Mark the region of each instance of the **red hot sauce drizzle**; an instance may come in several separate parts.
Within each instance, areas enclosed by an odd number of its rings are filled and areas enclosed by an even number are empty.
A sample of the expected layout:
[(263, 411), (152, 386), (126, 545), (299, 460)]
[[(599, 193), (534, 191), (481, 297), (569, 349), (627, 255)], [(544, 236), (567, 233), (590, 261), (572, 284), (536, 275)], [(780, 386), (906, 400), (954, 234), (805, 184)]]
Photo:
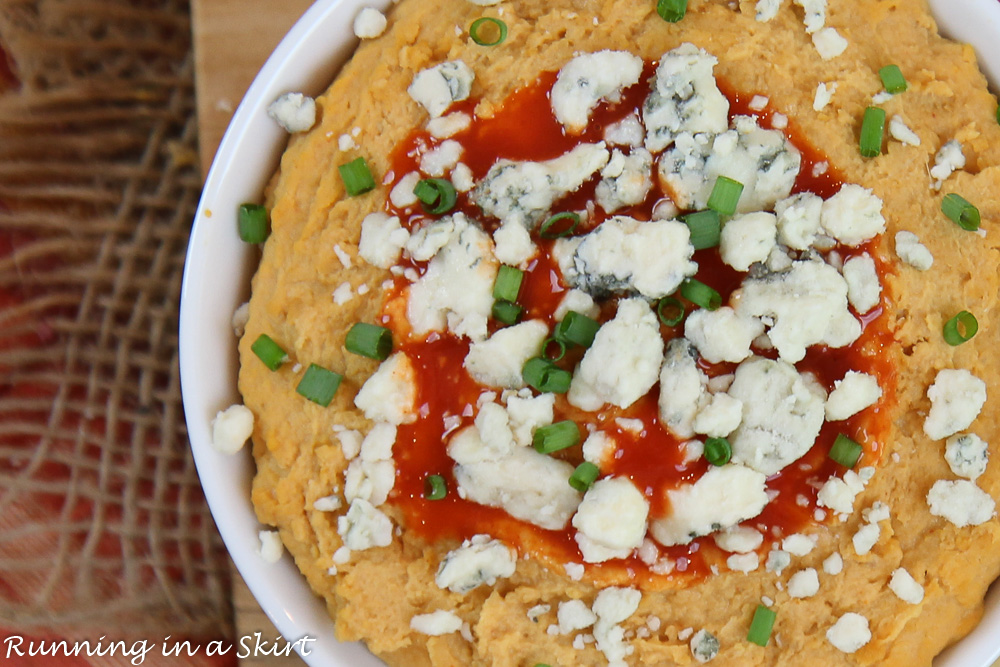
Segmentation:
[[(398, 277), (384, 305), (382, 321), (393, 330), (399, 347), (416, 367), (418, 421), (399, 427), (394, 451), (398, 477), (389, 501), (403, 513), (405, 528), (430, 542), (457, 542), (485, 532), (560, 572), (566, 563), (583, 563), (571, 527), (553, 532), (514, 518), (502, 510), (460, 499), (446, 447), (450, 434), (473, 423), (480, 394), (491, 390), (475, 383), (462, 366), (470, 342), (443, 331), (416, 338), (405, 320), (406, 280)], [(874, 375), (884, 390), (880, 402), (845, 421), (825, 423), (813, 447), (799, 460), (767, 479), (767, 489), (776, 497), (759, 516), (744, 522), (764, 532), (763, 557), (773, 541), (824, 522), (816, 502), (819, 487), (832, 476), (843, 476), (844, 468), (826, 455), (840, 432), (863, 444), (864, 452), (856, 468), (878, 464), (887, 427), (886, 409), (895, 403), (895, 374), (884, 351), (893, 339), (882, 314), (892, 296), (883, 291), (880, 305), (860, 319), (864, 332), (854, 344), (841, 350), (814, 345), (796, 368), (813, 373), (828, 392), (849, 368)], [(472, 125), (451, 138), (464, 146), (462, 159), (479, 182), (498, 159), (542, 161), (558, 157), (581, 144), (603, 141), (604, 127), (641, 110), (656, 64), (647, 62), (641, 82), (625, 90), (619, 103), (601, 103), (582, 134), (568, 136), (552, 114), (549, 93), (557, 73), (545, 73), (533, 84), (512, 93), (491, 118), (476, 118), (474, 100), (453, 107), (474, 117)], [(586, 437), (587, 428), (601, 429), (613, 437), (617, 448), (601, 465), (601, 476), (628, 476), (650, 501), (650, 520), (669, 514), (668, 490), (696, 481), (710, 466), (703, 458), (685, 463), (682, 442), (660, 424), (657, 405), (658, 385), (626, 410), (609, 406), (597, 413), (582, 412), (557, 395), (554, 420), (573, 419)], [(673, 568), (651, 568), (636, 556), (586, 566), (585, 577), (599, 585), (638, 583), (647, 589), (689, 586), (725, 564), (726, 555), (708, 535), (681, 546), (658, 547), (659, 557), (669, 559)], [(529, 262), (518, 301), (524, 308), (523, 319), (542, 319), (554, 326), (553, 313), (567, 288), (551, 255), (552, 242), (536, 238), (540, 253)], [(827, 199), (841, 189), (842, 178), (817, 149), (809, 145), (790, 122), (781, 122), (781, 130), (802, 155), (802, 165), (792, 192), (813, 192)], [(719, 291), (725, 304), (744, 276), (722, 262), (717, 249), (698, 250), (693, 256), (699, 267), (696, 278)], [(418, 171), (421, 156), (442, 142), (421, 129), (414, 132), (393, 154), (391, 188), (407, 173)], [(718, 87), (730, 100), (730, 115), (754, 115), (762, 127), (774, 130), (779, 113), (768, 105), (758, 111), (750, 108), (751, 95), (737, 92), (721, 80)], [(597, 176), (556, 203), (551, 213), (584, 209), (594, 198)], [(615, 213), (649, 221), (655, 204), (665, 197), (656, 180), (646, 202)], [(456, 209), (492, 232), (499, 222), (484, 218), (467, 193), (460, 193)], [(888, 270), (877, 255), (877, 240), (855, 247), (834, 247), (844, 260), (866, 252), (875, 259), (880, 276)], [(431, 217), (417, 206), (400, 210), (387, 203), (387, 210), (412, 229)], [(442, 475), (450, 491), (444, 499), (433, 501), (423, 498), (427, 475)], [(710, 377), (733, 373), (737, 364), (702, 364), (702, 370)], [(576, 233), (594, 228), (610, 216), (591, 205), (592, 214)], [(555, 454), (575, 464), (583, 459), (579, 445)], [(665, 341), (683, 334), (683, 325), (660, 327)], [(559, 363), (571, 371), (583, 354), (578, 350)], [(601, 321), (614, 316), (614, 299), (602, 304)], [(410, 266), (421, 276), (427, 264), (412, 262)], [(754, 350), (757, 355), (775, 357), (773, 352)], [(499, 326), (491, 320), (490, 333)]]

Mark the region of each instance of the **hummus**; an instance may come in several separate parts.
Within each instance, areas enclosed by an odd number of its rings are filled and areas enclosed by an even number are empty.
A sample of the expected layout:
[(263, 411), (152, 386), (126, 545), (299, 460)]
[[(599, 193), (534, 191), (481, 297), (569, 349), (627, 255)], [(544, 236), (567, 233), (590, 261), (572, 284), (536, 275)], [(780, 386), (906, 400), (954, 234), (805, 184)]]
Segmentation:
[[(271, 232), (254, 279), (240, 362), (239, 387), (253, 416), (253, 500), (335, 620), (339, 639), (360, 640), (389, 665), (927, 665), (980, 618), (986, 588), (1000, 573), (999, 473), (990, 451), (996, 439), (996, 282), (1000, 128), (995, 101), (969, 49), (939, 37), (923, 3), (858, 0), (691, 2), (681, 21), (667, 22), (652, 2), (507, 0), (487, 7), (466, 0), (402, 1), (388, 13), (385, 33), (362, 44), (326, 93), (314, 101), (267, 193)], [(346, 338), (357, 323), (384, 328), (394, 345), (365, 356)], [(483, 16), (506, 28), (506, 41), (480, 46), (468, 33)], [(262, 363), (259, 342), (263, 334), (288, 354)], [(329, 402), (315, 390), (316, 377), (341, 377)], [(295, 98), (295, 131), (312, 101)], [(866, 140), (884, 110), (884, 136)], [(907, 82), (903, 91), (885, 66), (896, 65)]]

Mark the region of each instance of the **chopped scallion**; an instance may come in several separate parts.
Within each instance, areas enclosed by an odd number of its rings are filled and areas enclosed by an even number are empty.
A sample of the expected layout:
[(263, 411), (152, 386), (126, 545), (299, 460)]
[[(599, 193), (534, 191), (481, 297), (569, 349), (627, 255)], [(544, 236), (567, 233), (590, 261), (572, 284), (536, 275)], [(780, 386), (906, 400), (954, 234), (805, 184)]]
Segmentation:
[(968, 341), (978, 332), (978, 322), (975, 316), (969, 311), (961, 311), (946, 322), (943, 328), (943, 335), (946, 342), (952, 346), (956, 346)]
[[(547, 219), (541, 226), (539, 230), (539, 234), (541, 238), (552, 239), (568, 236), (574, 231), (581, 221), (579, 214), (572, 212), (563, 212), (554, 215)], [(557, 228), (553, 229), (560, 222), (570, 220), (569, 226), (564, 229)]]
[(719, 215), (732, 216), (736, 211), (737, 205), (744, 188), (743, 184), (733, 179), (723, 176), (719, 176), (714, 184), (713, 189), (707, 202), (707, 208), (716, 211)]
[(582, 346), (586, 348), (591, 346), (598, 330), (601, 326), (599, 322), (587, 316), (575, 311), (568, 311), (565, 317), (555, 326), (555, 339)]
[(978, 230), (981, 219), (979, 209), (959, 195), (954, 193), (950, 193), (945, 195), (942, 200), (941, 207), (942, 212), (950, 219), (964, 229), (968, 231), (974, 231)]
[(457, 201), (457, 191), (449, 180), (438, 178), (430, 178), (419, 181), (413, 189), (413, 193), (421, 202), (422, 206), (426, 212), (435, 215), (440, 215), (448, 212), (454, 207)]
[(685, 311), (683, 303), (675, 297), (670, 296), (661, 298), (657, 305), (657, 314), (662, 324), (673, 327), (679, 324), (684, 319)]
[(829, 453), (829, 457), (838, 463), (848, 468), (853, 468), (857, 463), (863, 451), (862, 446), (854, 440), (843, 434), (838, 434)]
[(311, 401), (323, 407), (327, 407), (331, 402), (342, 379), (341, 375), (315, 364), (310, 364), (296, 388), (297, 393)]
[(763, 605), (758, 605), (754, 614), (747, 637), (748, 641), (761, 646), (767, 646), (776, 618), (776, 612)]
[(238, 231), (240, 239), (247, 243), (255, 244), (264, 242), (268, 235), (268, 223), (267, 212), (264, 206), (256, 204), (244, 203), (238, 208)]
[(730, 461), (732, 454), (732, 450), (729, 441), (725, 438), (707, 438), (704, 444), (704, 456), (707, 461), (714, 466), (720, 466), (724, 465)]
[(275, 371), (288, 359), (288, 355), (277, 343), (266, 334), (261, 334), (251, 346), (251, 349), (254, 353), (270, 370)]
[[(559, 361), (565, 356), (566, 350), (566, 344), (555, 337), (549, 337), (542, 343), (542, 355), (553, 362)], [(550, 349), (554, 348), (555, 350), (554, 354), (550, 354)]]
[(879, 75), (886, 91), (892, 94), (896, 94), (904, 92), (907, 88), (907, 83), (898, 65), (890, 64), (879, 69)]
[(492, 307), (492, 314), (493, 318), (505, 325), (512, 325), (517, 322), (523, 310), (522, 306), (517, 304), (502, 300), (495, 300)]
[(499, 268), (493, 289), (493, 299), (515, 302), (517, 300), (524, 275), (524, 272), (514, 267), (502, 265)]
[(539, 453), (549, 454), (575, 445), (581, 440), (580, 429), (574, 421), (566, 420), (538, 428), (533, 437), (533, 446)]
[(658, 0), (657, 5), (657, 12), (664, 20), (672, 23), (676, 23), (683, 19), (686, 13), (688, 2), (687, 0)]
[(860, 152), (863, 157), (875, 157), (881, 153), (886, 117), (885, 109), (870, 106), (865, 110), (860, 135)]
[(424, 494), (424, 498), (431, 500), (440, 500), (446, 497), (447, 493), (447, 487), (445, 479), (440, 475), (433, 474), (427, 476), (424, 481), (425, 485)]
[(368, 192), (374, 189), (376, 185), (374, 178), (368, 166), (363, 157), (359, 157), (350, 162), (339, 166), (338, 169), (348, 195), (355, 196)]
[(711, 311), (718, 309), (721, 305), (721, 296), (717, 291), (705, 284), (695, 279), (691, 278), (684, 281), (681, 286), (680, 293), (684, 298), (701, 307)]
[(549, 359), (542, 357), (535, 357), (530, 359), (523, 365), (522, 372), (523, 378), (528, 385), (543, 393), (566, 393), (570, 387), (572, 376), (570, 372), (558, 367)]
[(349, 352), (377, 360), (385, 360), (393, 350), (393, 343), (391, 331), (384, 327), (367, 323), (359, 322), (354, 324), (347, 334), (345, 342), (345, 347)]
[(688, 226), (690, 233), (690, 242), (695, 250), (711, 248), (718, 246), (720, 239), (720, 214), (715, 210), (708, 209), (683, 216), (682, 220)]
[(595, 464), (586, 461), (579, 464), (569, 478), (569, 485), (580, 492), (585, 493), (596, 480), (600, 473), (599, 469)]
[(505, 41), (508, 33), (508, 28), (505, 22), (499, 19), (491, 17), (483, 17), (474, 21), (471, 25), (469, 31), (470, 36), (476, 44), (483, 46), (493, 46), (498, 45)]

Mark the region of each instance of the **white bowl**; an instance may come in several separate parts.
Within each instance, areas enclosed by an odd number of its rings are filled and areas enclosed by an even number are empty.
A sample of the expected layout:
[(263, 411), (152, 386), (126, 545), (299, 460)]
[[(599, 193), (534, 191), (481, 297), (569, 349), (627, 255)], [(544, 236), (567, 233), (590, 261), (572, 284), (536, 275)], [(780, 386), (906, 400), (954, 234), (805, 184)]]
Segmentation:
[[(233, 215), (240, 203), (257, 200), (276, 166), (288, 136), (266, 115), (266, 106), (280, 94), (294, 90), (316, 95), (326, 87), (358, 43), (352, 31), (353, 18), (362, 6), (388, 7), (388, 0), (318, 0), (293, 27), (260, 71), (233, 117), (210, 170), (191, 234), (182, 287), (180, 319), (180, 367), (184, 409), (194, 457), (209, 506), (232, 558), (260, 605), (284, 637), (291, 641), (308, 636), (306, 662), (315, 667), (378, 667), (383, 664), (360, 643), (339, 643), (334, 637), (334, 625), (321, 601), (313, 594), (287, 554), (276, 564), (267, 564), (257, 555), (259, 525), (249, 499), (254, 466), (247, 452), (231, 457), (212, 448), (210, 422), (218, 411), (240, 400), (236, 388), (238, 363), (237, 342), (229, 322), (233, 311), (248, 298), (253, 254), (238, 238)], [(973, 44), (994, 90), (1000, 82), (1000, 49), (995, 41), (1000, 32), (1000, 4), (993, 0), (929, 0), (944, 35)], [(989, 667), (1000, 654), (1000, 586), (994, 585), (987, 596), (985, 616), (975, 631), (935, 659), (934, 667)]]

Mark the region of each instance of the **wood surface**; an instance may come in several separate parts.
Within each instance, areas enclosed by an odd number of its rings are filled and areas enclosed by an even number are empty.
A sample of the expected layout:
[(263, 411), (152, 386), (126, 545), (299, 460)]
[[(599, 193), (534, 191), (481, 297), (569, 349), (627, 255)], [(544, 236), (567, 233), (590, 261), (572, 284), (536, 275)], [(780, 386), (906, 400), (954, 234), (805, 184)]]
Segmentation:
[[(311, 0), (192, 0), (192, 7), (196, 68), (197, 109), (199, 120), (199, 150), (203, 176), (206, 174), (233, 112), (256, 74), (270, 53), (292, 25), (311, 4)], [(265, 638), (280, 636), (256, 602), (237, 571), (233, 568), (233, 602), (238, 637), (260, 631)], [(241, 667), (302, 667), (304, 661), (295, 657), (248, 658), (240, 661)], [(992, 667), (1000, 667), (999, 659)]]

